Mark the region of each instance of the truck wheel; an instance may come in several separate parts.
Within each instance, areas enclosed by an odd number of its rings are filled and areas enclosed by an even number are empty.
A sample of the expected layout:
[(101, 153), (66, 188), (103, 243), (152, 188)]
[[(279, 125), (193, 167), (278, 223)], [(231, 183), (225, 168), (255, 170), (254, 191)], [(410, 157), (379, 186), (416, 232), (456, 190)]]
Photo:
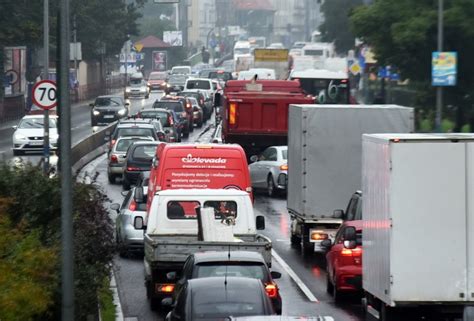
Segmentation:
[(328, 272), (326, 279), (326, 292), (329, 294), (333, 295), (334, 287), (330, 280), (330, 277)]
[(150, 308), (152, 311), (156, 311), (160, 310), (161, 304), (161, 302), (156, 298), (150, 298)]
[(275, 196), (275, 187), (274, 183), (273, 176), (270, 174), (267, 179), (267, 194), (270, 198), (271, 197)]
[(388, 306), (384, 303), (382, 301), (381, 305), (380, 314), (380, 321), (392, 321), (396, 320), (396, 319), (394, 315), (395, 309)]
[(292, 246), (295, 247), (300, 246), (301, 244), (301, 238), (298, 236), (294, 234), (291, 234), (290, 241)]
[(303, 250), (303, 254), (306, 256), (314, 252), (314, 247), (313, 243), (309, 242), (310, 241), (303, 240), (302, 244)]

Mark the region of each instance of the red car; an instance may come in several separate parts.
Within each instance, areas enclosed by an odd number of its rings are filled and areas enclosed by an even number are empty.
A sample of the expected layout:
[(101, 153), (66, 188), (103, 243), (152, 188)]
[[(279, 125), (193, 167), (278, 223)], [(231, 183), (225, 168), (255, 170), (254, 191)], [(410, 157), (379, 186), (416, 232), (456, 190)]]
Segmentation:
[(321, 246), (325, 247), (328, 251), (326, 255), (327, 267), (327, 292), (333, 295), (336, 302), (341, 300), (341, 294), (348, 294), (352, 293), (357, 294), (361, 293), (362, 287), (362, 234), (363, 220), (357, 220), (355, 221), (346, 221), (340, 228), (335, 238), (334, 244), (328, 239), (322, 242)]
[(150, 88), (150, 90), (163, 90), (166, 84), (167, 73), (165, 72), (151, 72), (148, 79), (148, 85)]

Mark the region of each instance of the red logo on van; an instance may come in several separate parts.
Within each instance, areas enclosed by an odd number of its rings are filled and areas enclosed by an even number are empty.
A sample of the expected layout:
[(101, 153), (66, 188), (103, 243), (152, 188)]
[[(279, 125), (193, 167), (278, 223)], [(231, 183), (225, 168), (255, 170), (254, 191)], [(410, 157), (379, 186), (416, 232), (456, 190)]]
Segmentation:
[(219, 158), (209, 158), (193, 157), (192, 154), (188, 154), (187, 157), (183, 157), (182, 160), (182, 162), (186, 163), (190, 163), (209, 164), (225, 164), (227, 161), (227, 159)]

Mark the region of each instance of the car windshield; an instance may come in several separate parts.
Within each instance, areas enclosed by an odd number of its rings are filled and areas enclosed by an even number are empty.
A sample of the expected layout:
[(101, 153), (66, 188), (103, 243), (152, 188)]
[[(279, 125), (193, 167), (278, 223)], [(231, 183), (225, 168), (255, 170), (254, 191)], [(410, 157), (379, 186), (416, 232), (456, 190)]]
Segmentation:
[(227, 72), (212, 72), (209, 74), (209, 78), (214, 79), (218, 79), (222, 80), (227, 81), (232, 79), (231, 74)]
[(132, 136), (140, 136), (151, 137), (155, 137), (154, 129), (150, 128), (131, 127), (129, 128), (119, 128), (117, 131), (117, 137)]
[(158, 101), (154, 103), (153, 108), (161, 108), (175, 111), (176, 112), (182, 112), (184, 111), (184, 107), (182, 103), (178, 102), (170, 101)]
[(187, 84), (186, 85), (186, 89), (200, 89), (207, 90), (211, 89), (210, 81), (204, 80), (188, 80)]
[(121, 139), (116, 143), (115, 150), (121, 152), (126, 152), (129, 147), (132, 143), (136, 141), (141, 140), (140, 138), (130, 138), (128, 139)]
[(149, 80), (165, 80), (166, 78), (166, 73), (152, 73), (151, 75), (150, 73)]
[[(21, 121), (18, 126), (18, 128), (22, 129), (43, 128), (44, 126), (44, 119), (43, 117), (40, 117), (36, 118), (26, 118)], [(49, 121), (49, 128), (57, 128), (57, 123), (55, 119), (50, 118)]]
[(132, 79), (134, 78), (130, 79), (129, 83), (131, 84), (129, 85), (136, 86), (140, 86), (142, 83), (142, 79)]
[(122, 105), (122, 102), (121, 98), (115, 97), (100, 97), (95, 100), (95, 105), (100, 107), (101, 106), (118, 107)]
[(267, 281), (267, 273), (265, 273), (266, 269), (262, 263), (256, 263), (250, 262), (247, 264), (243, 262), (212, 262), (208, 263), (204, 263), (196, 265), (195, 271), (193, 275), (194, 278), (213, 277), (220, 276), (226, 276), (245, 277), (250, 278), (259, 279), (265, 282)]
[(140, 113), (140, 117), (146, 119), (159, 119), (163, 127), (169, 127), (171, 126), (169, 122), (169, 116), (167, 112), (163, 111), (141, 111)]
[(132, 158), (141, 161), (149, 161), (150, 163), (154, 156), (156, 151), (157, 146), (155, 145), (141, 145), (134, 148)]

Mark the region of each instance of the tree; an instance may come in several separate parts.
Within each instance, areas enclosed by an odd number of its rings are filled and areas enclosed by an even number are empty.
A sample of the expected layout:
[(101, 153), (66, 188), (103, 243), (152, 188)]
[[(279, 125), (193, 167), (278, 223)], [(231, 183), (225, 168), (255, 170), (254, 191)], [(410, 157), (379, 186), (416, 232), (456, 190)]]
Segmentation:
[(355, 7), (362, 4), (364, 0), (327, 0), (322, 6), (322, 10), (325, 20), (320, 27), (320, 31), (322, 34), (324, 41), (332, 42), (334, 41), (337, 52), (344, 54), (354, 47), (355, 38), (349, 27), (349, 18), (350, 14)]
[[(358, 7), (351, 16), (351, 26), (355, 34), (371, 46), (376, 55), (377, 59), (381, 65), (395, 65), (401, 72), (402, 77), (421, 83), (425, 92), (421, 95), (427, 97), (425, 102), (432, 110), (434, 91), (430, 85), (431, 77), (431, 53), (437, 49), (437, 2), (430, 0), (377, 0), (373, 5)], [(464, 117), (470, 113), (471, 122), (474, 126), (474, 116), (471, 111), (473, 102), (474, 90), (472, 84), (474, 80), (474, 62), (471, 58), (474, 54), (474, 31), (472, 27), (474, 20), (474, 2), (469, 0), (454, 0), (446, 2), (444, 14), (445, 20), (445, 32), (444, 51), (458, 51), (458, 86), (446, 88), (446, 103), (457, 107), (457, 130), (463, 125)]]

